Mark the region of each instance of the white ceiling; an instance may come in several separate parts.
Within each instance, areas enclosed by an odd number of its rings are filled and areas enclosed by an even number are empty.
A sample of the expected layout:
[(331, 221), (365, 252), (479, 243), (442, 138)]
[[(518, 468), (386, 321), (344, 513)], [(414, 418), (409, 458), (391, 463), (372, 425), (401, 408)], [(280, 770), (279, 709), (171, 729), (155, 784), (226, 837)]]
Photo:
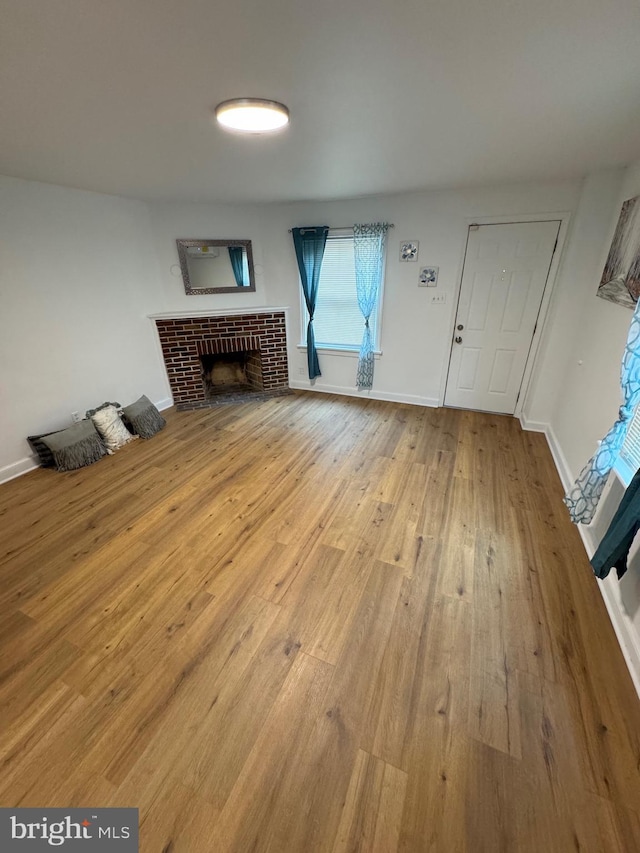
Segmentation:
[[(319, 199), (497, 182), (579, 176), (602, 167), (624, 164), (640, 158), (640, 4), (633, 0), (354, 0), (0, 0), (0, 173), (139, 198), (208, 201), (259, 201)], [(240, 95), (282, 100), (291, 109), (291, 127), (274, 137), (240, 137), (228, 134), (210, 123), (210, 110), (216, 103)]]

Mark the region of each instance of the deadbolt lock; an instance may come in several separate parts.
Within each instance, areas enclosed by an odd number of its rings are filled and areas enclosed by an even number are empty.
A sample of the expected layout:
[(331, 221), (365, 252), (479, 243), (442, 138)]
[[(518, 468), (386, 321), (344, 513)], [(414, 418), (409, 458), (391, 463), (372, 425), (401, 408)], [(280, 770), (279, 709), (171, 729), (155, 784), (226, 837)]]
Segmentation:
[(460, 325), (457, 325), (457, 329), (461, 331), (462, 329), (463, 331), (464, 326), (462, 324), (458, 324)]

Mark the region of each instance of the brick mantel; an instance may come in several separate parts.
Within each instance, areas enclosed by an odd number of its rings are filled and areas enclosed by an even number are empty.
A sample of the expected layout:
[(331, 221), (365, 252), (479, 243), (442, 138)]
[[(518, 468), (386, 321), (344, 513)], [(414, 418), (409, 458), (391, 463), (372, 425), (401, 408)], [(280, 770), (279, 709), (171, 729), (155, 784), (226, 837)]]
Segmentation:
[(286, 327), (286, 308), (271, 308), (266, 309), (211, 311), (151, 315), (157, 329), (174, 401), (178, 407), (203, 404), (206, 400), (200, 357), (204, 353), (227, 352), (249, 340), (253, 349), (257, 349), (261, 355), (263, 392), (277, 392), (288, 388), (288, 369)]

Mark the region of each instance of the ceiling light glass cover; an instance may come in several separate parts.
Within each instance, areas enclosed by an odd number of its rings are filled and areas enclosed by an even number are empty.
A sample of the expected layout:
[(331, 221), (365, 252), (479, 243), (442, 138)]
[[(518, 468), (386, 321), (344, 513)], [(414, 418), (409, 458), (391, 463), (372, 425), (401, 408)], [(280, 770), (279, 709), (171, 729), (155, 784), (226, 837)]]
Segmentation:
[(247, 133), (263, 133), (275, 131), (289, 124), (289, 112), (286, 106), (278, 102), (269, 100), (251, 98), (240, 98), (222, 102), (215, 109), (215, 115), (218, 122), (226, 128)]

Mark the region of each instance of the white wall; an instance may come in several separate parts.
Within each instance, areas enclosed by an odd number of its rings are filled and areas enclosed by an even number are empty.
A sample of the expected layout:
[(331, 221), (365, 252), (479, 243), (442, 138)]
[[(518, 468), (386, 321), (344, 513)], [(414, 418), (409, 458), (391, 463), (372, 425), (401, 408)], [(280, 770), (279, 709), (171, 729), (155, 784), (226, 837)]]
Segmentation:
[[(468, 226), (474, 218), (503, 217), (507, 222), (521, 215), (558, 213), (573, 210), (579, 201), (580, 183), (573, 182), (409, 194), (338, 202), (301, 204), (282, 206), (283, 227), (309, 224), (348, 225), (354, 222), (386, 220), (396, 225), (389, 231), (381, 341), (382, 356), (376, 363), (373, 396), (432, 405), (442, 400), (455, 311), (455, 301), (461, 273)], [(320, 352), (322, 377), (317, 380), (315, 388), (355, 393), (356, 359)], [(418, 287), (419, 268), (426, 265), (439, 266), (438, 290), (446, 294), (446, 304), (429, 304), (434, 289)], [(296, 266), (289, 234), (280, 254), (280, 278), (297, 282)], [(399, 243), (408, 239), (420, 241), (418, 263), (399, 262)], [(305, 375), (306, 354), (297, 350), (292, 357), (292, 373), (296, 384), (309, 385)], [(300, 327), (299, 298), (292, 299), (292, 326)]]
[[(626, 170), (595, 175), (587, 180), (574, 223), (574, 230), (559, 278), (553, 321), (549, 324), (535, 379), (535, 387), (528, 400), (527, 417), (547, 430), (565, 488), (569, 487), (596, 449), (597, 443), (615, 422), (621, 400), (620, 383), (621, 360), (632, 315), (631, 310), (598, 297), (597, 289), (623, 201), (640, 193), (640, 163)], [(637, 687), (640, 693), (640, 560), (637, 553), (626, 576), (618, 583), (614, 572), (600, 586)], [(590, 557), (601, 537), (622, 493), (621, 488), (614, 484), (604, 499), (592, 528), (580, 528)]]
[[(327, 224), (335, 228), (359, 221), (387, 220), (396, 224), (389, 236), (381, 342), (382, 356), (376, 363), (373, 395), (435, 406), (441, 398), (449, 352), (455, 298), (460, 277), (468, 224), (475, 217), (504, 217), (505, 221), (529, 214), (547, 214), (575, 210), (582, 190), (580, 182), (558, 182), (550, 184), (524, 185), (364, 198), (331, 202), (258, 206), (226, 206), (151, 204), (151, 220), (160, 264), (165, 310), (203, 309), (263, 305), (289, 306), (289, 356), (292, 385), (309, 387), (306, 371), (306, 353), (296, 346), (300, 341), (300, 298), (297, 268), (289, 228), (299, 225)], [(177, 265), (175, 238), (249, 238), (253, 240), (257, 285), (257, 293), (185, 297)], [(355, 395), (356, 356), (319, 353), (322, 375), (315, 383), (316, 390), (331, 390)], [(418, 273), (421, 265), (439, 265), (438, 289), (446, 292), (447, 302), (443, 305), (431, 305), (429, 301), (433, 288), (418, 288)], [(397, 256), (400, 240), (420, 240), (419, 263), (400, 263)]]
[(158, 402), (168, 397), (168, 386), (150, 322), (146, 315), (155, 308), (158, 277), (146, 204), (139, 202), (0, 176), (0, 481), (29, 467), (32, 454), (24, 436), (69, 425), (71, 411), (82, 412), (108, 399), (127, 404), (143, 393)]
[[(552, 422), (573, 470), (579, 470), (595, 448), (594, 435), (601, 437), (603, 423), (610, 417), (605, 404), (612, 401), (615, 409), (619, 388), (609, 389), (606, 382), (601, 383), (605, 396), (600, 407), (594, 411), (589, 391), (594, 373), (609, 369), (591, 348), (591, 314), (604, 315), (623, 323), (627, 312), (597, 297), (596, 293), (610, 240), (611, 221), (619, 207), (618, 201), (625, 170), (618, 168), (586, 177), (558, 275), (534, 374), (525, 403), (525, 421), (543, 427)], [(566, 423), (562, 412), (579, 412), (580, 429), (575, 431), (573, 423)]]
[[(248, 205), (216, 205), (173, 203), (153, 203), (148, 206), (153, 238), (154, 251), (158, 264), (157, 312), (217, 310), (231, 308), (253, 307), (278, 304), (277, 299), (278, 288), (270, 269), (265, 271), (264, 248), (271, 239), (270, 206)], [(225, 294), (209, 294), (185, 295), (175, 239), (250, 239), (252, 243), (256, 284), (256, 291)]]

